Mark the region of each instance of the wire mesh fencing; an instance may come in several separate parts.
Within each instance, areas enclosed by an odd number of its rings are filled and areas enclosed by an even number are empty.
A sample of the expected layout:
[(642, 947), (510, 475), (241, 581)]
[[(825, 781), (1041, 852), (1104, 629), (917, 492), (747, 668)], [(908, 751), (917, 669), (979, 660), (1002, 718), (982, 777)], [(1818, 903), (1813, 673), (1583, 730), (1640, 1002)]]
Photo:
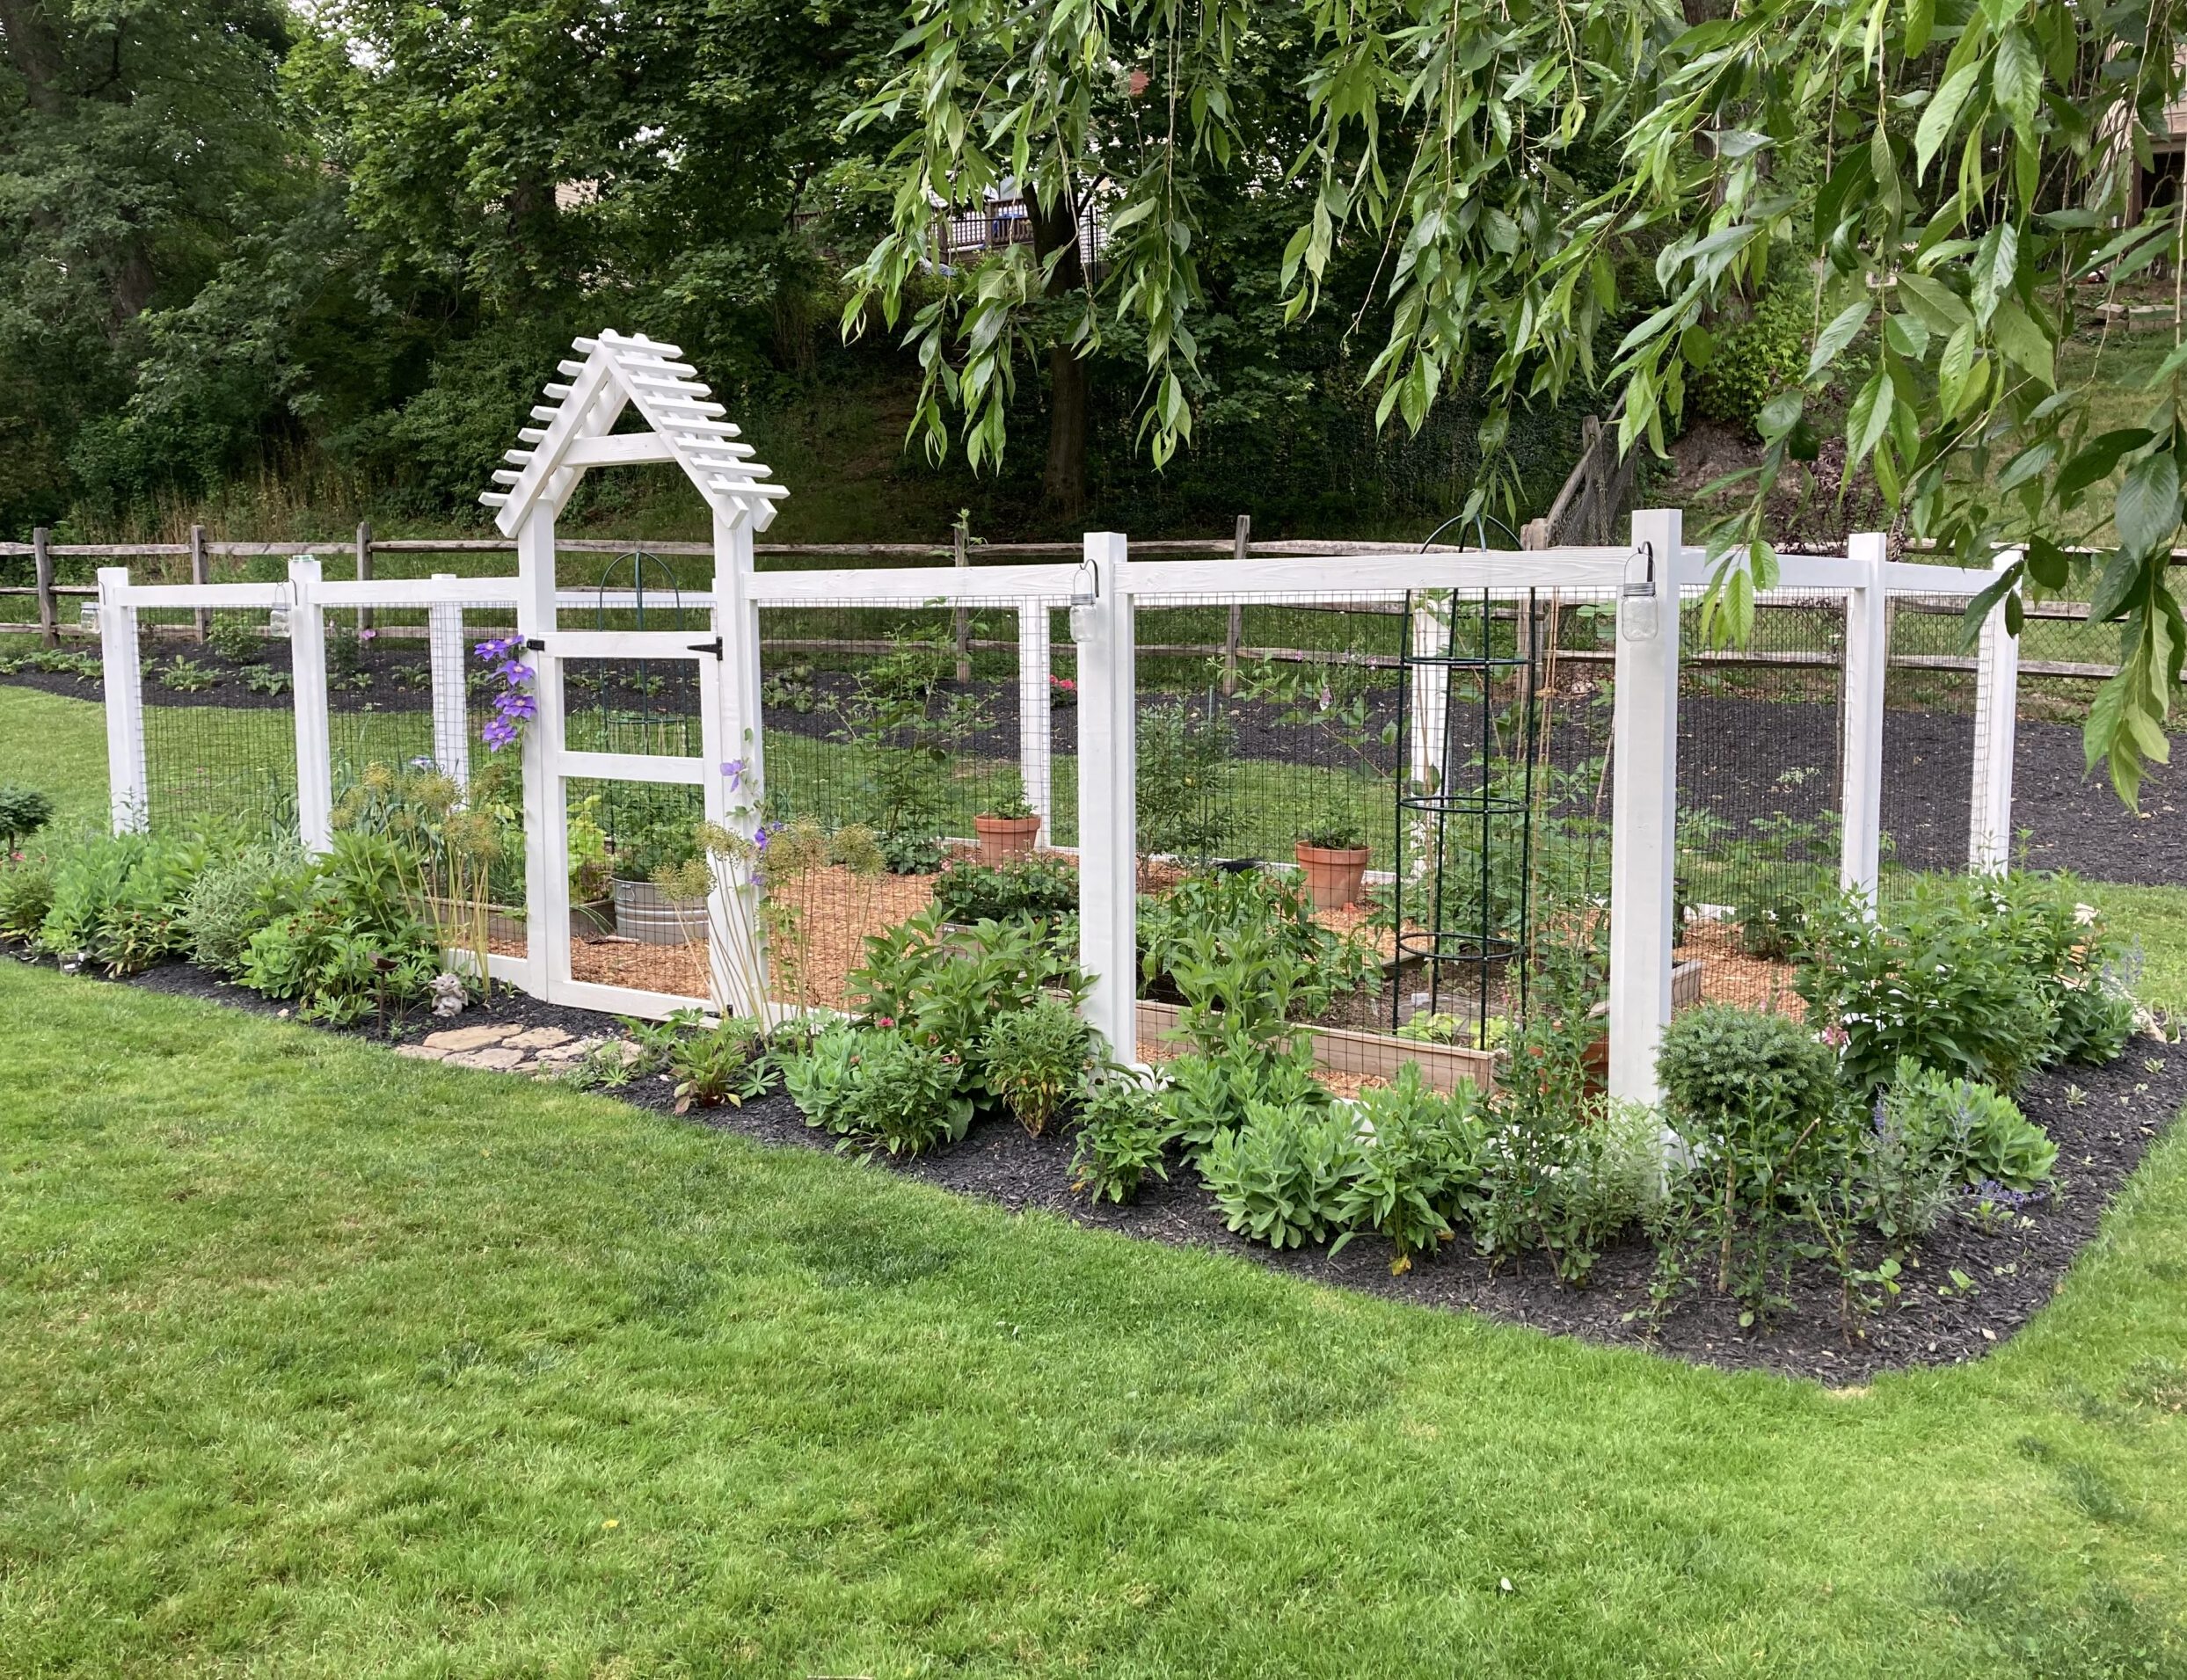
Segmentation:
[(1757, 600), (1752, 638), (1742, 647), (1704, 646), (1697, 598), (1686, 600), (1681, 622), (1677, 861), (1679, 958), (1699, 963), (1698, 992), (1705, 998), (1797, 1011), (1790, 962), (1809, 913), (1837, 891), (1841, 861), (1844, 738), (1845, 600), (1841, 593), (1768, 593)]
[(296, 821), (295, 685), (285, 623), (269, 610), (222, 609), (142, 609), (138, 615), (139, 692), (142, 704), (146, 825), (164, 832), (214, 832), (243, 835), (295, 831)]
[(1607, 602), (1542, 590), (1518, 597), (1444, 592), (1352, 600), (1256, 593), (1228, 600), (1144, 594), (1136, 598), (1136, 796), (1142, 1054), (1157, 1060), (1179, 1053), (1185, 1011), (1207, 990), (1195, 967), (1208, 940), (1230, 951), (1230, 971), (1310, 1036), (1323, 1077), (1345, 1089), (1417, 1061), (1440, 1084), (1473, 1076), (1527, 1013), (1529, 987), (1553, 955), (1600, 938), (1608, 878), (1607, 670), (1587, 660), (1607, 648)]
[[(659, 897), (689, 876), (703, 800), (697, 787), (572, 782), (572, 857), (596, 840), (608, 862), (617, 935), (652, 948), (572, 957), (575, 977), (706, 997), (709, 944), (765, 943), (770, 998), (786, 1007), (843, 1007), (868, 941), (925, 913), (939, 923), (995, 919), (1039, 923), (1062, 949), (1076, 944), (1075, 682), (1061, 614), (1002, 594), (944, 605), (850, 596), (825, 605), (759, 608), (759, 741), (731, 747), (730, 803), (755, 803), (764, 817), (754, 864), (762, 886), (757, 929), (706, 922), (689, 891), (646, 926), (631, 903)], [(696, 694), (676, 685), (712, 674), (697, 666), (641, 701), (610, 671), (597, 704), (622, 716), (582, 725), (580, 695), (567, 695), (570, 745), (596, 732), (605, 750), (697, 753)], [(650, 745), (609, 745), (616, 729)], [(681, 745), (663, 738), (687, 728)]]

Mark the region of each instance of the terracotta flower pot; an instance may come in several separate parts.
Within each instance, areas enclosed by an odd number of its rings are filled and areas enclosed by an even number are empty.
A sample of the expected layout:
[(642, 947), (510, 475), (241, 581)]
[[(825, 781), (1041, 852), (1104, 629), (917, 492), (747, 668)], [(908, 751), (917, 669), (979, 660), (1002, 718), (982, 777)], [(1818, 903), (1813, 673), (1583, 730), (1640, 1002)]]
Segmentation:
[(979, 843), (979, 854), (981, 862), (995, 864), (1032, 853), (1043, 819), (1037, 815), (1021, 818), (976, 815), (973, 823)]
[(1363, 896), (1363, 876), (1371, 855), (1369, 847), (1329, 848), (1310, 846), (1301, 841), (1295, 844), (1295, 856), (1306, 876), (1314, 907), (1320, 912), (1359, 903)]

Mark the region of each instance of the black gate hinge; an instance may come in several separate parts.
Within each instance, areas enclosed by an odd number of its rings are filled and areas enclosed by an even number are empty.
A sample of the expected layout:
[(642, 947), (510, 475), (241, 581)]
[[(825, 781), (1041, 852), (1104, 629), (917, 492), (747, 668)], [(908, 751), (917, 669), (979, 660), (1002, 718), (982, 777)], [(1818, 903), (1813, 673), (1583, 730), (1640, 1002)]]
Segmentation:
[(725, 657), (725, 644), (723, 636), (718, 636), (710, 642), (689, 645), (689, 651), (711, 654), (718, 659)]

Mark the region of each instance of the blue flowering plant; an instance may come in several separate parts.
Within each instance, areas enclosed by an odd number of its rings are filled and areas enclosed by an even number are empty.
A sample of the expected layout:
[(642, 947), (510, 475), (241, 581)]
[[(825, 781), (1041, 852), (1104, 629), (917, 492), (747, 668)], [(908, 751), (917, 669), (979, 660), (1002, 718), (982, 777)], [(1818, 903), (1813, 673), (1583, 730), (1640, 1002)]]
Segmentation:
[(532, 687), (537, 674), (535, 668), (524, 663), (525, 638), (514, 635), (478, 643), (474, 651), (477, 657), (491, 667), (489, 674), (501, 684), (492, 699), (494, 715), (483, 728), (480, 736), (490, 750), (497, 753), (519, 742), (524, 726), (537, 716), (537, 701)]

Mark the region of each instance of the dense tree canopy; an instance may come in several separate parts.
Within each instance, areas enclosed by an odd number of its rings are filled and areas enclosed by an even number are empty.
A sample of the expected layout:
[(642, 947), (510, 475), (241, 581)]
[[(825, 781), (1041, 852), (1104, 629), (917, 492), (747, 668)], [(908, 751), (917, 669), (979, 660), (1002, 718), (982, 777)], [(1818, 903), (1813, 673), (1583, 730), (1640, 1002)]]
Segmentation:
[[(2087, 745), (2131, 799), (2145, 758), (2161, 759), (2187, 633), (2167, 571), (2187, 477), (2187, 348), (2164, 362), (2142, 424), (2098, 432), (2089, 380), (2060, 385), (2058, 351), (2087, 312), (2154, 259), (2183, 256), (2176, 202), (2125, 225), (2183, 79), (2180, 20), (2148, 0), (1753, 0), (1719, 17), (1646, 0), (1357, 0), (1300, 6), (1114, 0), (1028, 11), (1002, 0), (915, 0), (904, 65), (866, 113), (918, 123), (893, 154), (894, 221), (855, 279), (892, 314), (931, 268), (929, 201), (967, 201), (1007, 171), (1051, 205), (1105, 193), (1117, 236), (1102, 283), (1078, 287), (1072, 341), (1131, 332), (1144, 347), (1143, 426), (1157, 459), (1191, 437), (1206, 309), (1199, 253), (1206, 208), (1228, 187), (1288, 200), (1294, 227), (1281, 263), (1287, 314), (1335, 307), (1378, 343), (1365, 375), (1384, 415), (1417, 428), (1468, 368), (1487, 369), (1485, 439), (1492, 455), (1519, 406), (1595, 376), (1591, 353), (1606, 322), (1633, 319), (1611, 369), (1626, 445), (1661, 447), (1716, 353), (1718, 316), (1788, 269), (1811, 293), (1807, 365), (1769, 393), (1744, 511), (1719, 531), (1714, 633), (1743, 635), (1754, 591), (1775, 575), (1764, 513), (1788, 464), (1817, 456), (1819, 424), (1842, 428), (1848, 478), (1865, 469), (1904, 530), (1972, 564), (2010, 549), (2025, 553), (2002, 583), (2016, 629), (2020, 592), (2076, 593), (2121, 628), (2123, 670), (2093, 709)], [(923, 301), (908, 328), (929, 372), (922, 421), (937, 445), (952, 404), (974, 460), (1002, 451), (1014, 362), (1051, 324), (1054, 273), (1014, 252)], [(1249, 65), (1302, 30), (1295, 47), (1308, 132), (1289, 146), (1238, 88)], [(1345, 250), (1374, 253), (1372, 271), (1334, 283)], [(2097, 485), (2116, 485), (2116, 523), (2088, 506)]]
[[(574, 0), (0, 0), (0, 227), (18, 258), (0, 275), (0, 521), (201, 489), (229, 475), (310, 455), (438, 508), (466, 501), (560, 341), (605, 319), (679, 338), (747, 404), (861, 364), (912, 378), (911, 435), (992, 473), (1014, 433), (1046, 429), (1039, 487), (1057, 518), (1125, 490), (1145, 514), (1216, 467), (1290, 514), (1344, 480), (1425, 469), (1510, 513), (1539, 489), (1537, 439), (1569, 420), (1558, 404), (1619, 403), (1626, 444), (1660, 450), (1759, 300), (1804, 326), (1803, 355), (1753, 361), (1761, 453), (1723, 529), (1716, 633), (1737, 634), (1774, 564), (1766, 510), (1836, 433), (1847, 465), (1909, 535), (1970, 562), (2020, 551), (2006, 591), (2074, 596), (2121, 628), (2125, 671), (2094, 709), (2088, 742), (2131, 797), (2145, 759), (2161, 758), (2187, 636), (2165, 569), (2187, 495), (2187, 351), (2166, 360), (2128, 424), (2059, 355), (2118, 288), (2183, 256), (2176, 207), (2135, 201), (2183, 81), (2178, 19), (2143, 0), (1090, 0), (1029, 9), (1003, 0), (661, 0), (638, 9)], [(937, 244), (939, 215), (1025, 190), (1033, 241), (968, 259)], [(1090, 210), (1106, 243), (1090, 265), (1071, 231)]]

